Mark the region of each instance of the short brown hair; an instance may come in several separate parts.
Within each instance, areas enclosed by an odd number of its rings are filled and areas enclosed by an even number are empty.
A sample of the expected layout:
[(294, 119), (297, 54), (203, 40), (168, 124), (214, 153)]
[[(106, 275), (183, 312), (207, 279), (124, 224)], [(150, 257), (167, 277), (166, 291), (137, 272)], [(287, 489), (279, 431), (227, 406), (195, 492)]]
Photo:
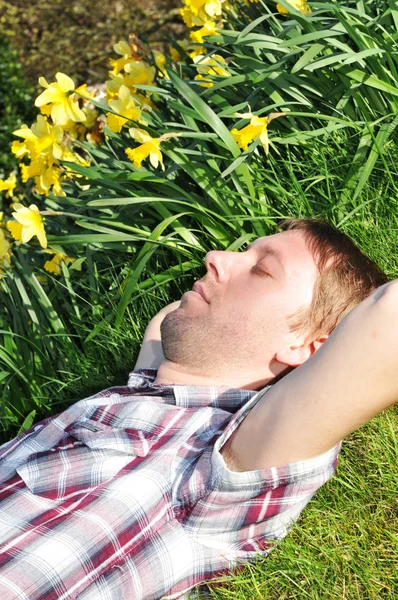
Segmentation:
[(329, 335), (347, 313), (380, 286), (388, 282), (388, 278), (378, 265), (364, 254), (348, 236), (326, 222), (315, 219), (304, 218), (284, 220), (279, 226), (282, 231), (295, 230), (300, 230), (304, 232), (307, 244), (316, 261), (319, 273), (315, 286), (313, 299), (309, 308), (302, 309), (292, 316), (290, 325), (292, 330), (305, 332), (309, 338), (315, 339), (320, 335)]

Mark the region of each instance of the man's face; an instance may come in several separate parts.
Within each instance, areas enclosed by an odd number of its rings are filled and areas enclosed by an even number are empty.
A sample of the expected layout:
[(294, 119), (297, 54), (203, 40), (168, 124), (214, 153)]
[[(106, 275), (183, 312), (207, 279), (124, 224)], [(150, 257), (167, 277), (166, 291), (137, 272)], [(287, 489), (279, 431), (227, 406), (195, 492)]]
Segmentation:
[(174, 363), (187, 372), (197, 375), (221, 377), (237, 370), (253, 374), (268, 373), (275, 377), (287, 367), (284, 350), (298, 343), (299, 335), (290, 331), (288, 319), (299, 310), (310, 306), (318, 271), (313, 257), (307, 246), (303, 232), (293, 230), (258, 239), (243, 252), (211, 251), (206, 256), (206, 275), (194, 285), (192, 290), (184, 294), (179, 308), (166, 316), (162, 324), (162, 341), (165, 358)]

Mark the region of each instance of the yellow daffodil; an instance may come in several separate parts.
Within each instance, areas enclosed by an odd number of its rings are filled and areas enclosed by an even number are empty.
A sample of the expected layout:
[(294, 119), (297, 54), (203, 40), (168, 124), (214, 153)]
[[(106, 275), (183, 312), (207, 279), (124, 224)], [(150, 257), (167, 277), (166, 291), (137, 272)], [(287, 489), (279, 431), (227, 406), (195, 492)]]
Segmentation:
[[(306, 16), (312, 13), (311, 7), (307, 4), (306, 0), (287, 0), (290, 5), (304, 16)], [(285, 7), (278, 3), (276, 6), (276, 8), (280, 14), (287, 15), (289, 12)]]
[(213, 83), (212, 79), (208, 77), (209, 75), (223, 77), (227, 77), (231, 74), (223, 67), (227, 65), (225, 59), (219, 55), (215, 54), (207, 58), (205, 55), (198, 55), (193, 59), (199, 73), (194, 79), (202, 82), (199, 84), (203, 87), (212, 87)]
[(19, 159), (24, 158), (22, 157), (29, 153), (29, 151), (24, 142), (20, 142), (16, 140), (14, 140), (11, 145), (11, 152)]
[(43, 222), (43, 218), (39, 211), (38, 207), (32, 203), (28, 208), (19, 203), (14, 203), (14, 211), (12, 214), (16, 221), (22, 225), (22, 230), (21, 241), (26, 244), (33, 236), (37, 236), (40, 244), (43, 248), (47, 248), (47, 240)]
[(4, 179), (0, 179), (0, 192), (5, 191), (7, 196), (9, 197), (13, 197), (13, 193), (15, 188), (16, 188), (17, 183), (16, 182), (16, 175), (13, 171), (6, 180), (2, 180)]
[(59, 252), (55, 252), (53, 257), (51, 260), (47, 260), (44, 265), (44, 269), (49, 272), (57, 276), (62, 274), (62, 261), (67, 265), (73, 263), (76, 259), (63, 254)]
[(120, 41), (114, 44), (113, 47), (114, 52), (121, 56), (123, 56), (127, 57), (131, 56), (131, 48), (129, 44), (126, 40), (120, 40)]
[(129, 148), (125, 151), (128, 157), (134, 164), (135, 168), (141, 168), (142, 161), (149, 157), (150, 162), (154, 168), (157, 168), (160, 162), (164, 171), (164, 168), (162, 154), (160, 150), (160, 138), (152, 138), (145, 130), (134, 128), (132, 128), (128, 131), (133, 139), (141, 144), (141, 145), (134, 149)]
[(123, 70), (125, 66), (129, 61), (133, 60), (132, 51), (130, 46), (126, 40), (122, 40), (115, 44), (114, 43), (113, 50), (122, 58), (116, 59), (110, 59), (109, 62), (112, 68), (111, 74), (117, 75)]
[[(204, 52), (203, 46), (193, 46), (189, 40), (179, 40), (178, 43), (181, 47), (192, 59), (196, 56), (203, 55), (203, 50)], [(179, 51), (174, 47), (170, 45), (169, 50), (170, 57), (176, 62), (182, 61), (183, 58)]]
[(249, 124), (239, 131), (235, 128), (230, 131), (232, 135), (240, 147), (246, 151), (248, 150), (248, 144), (254, 140), (259, 138), (267, 155), (268, 152), (268, 130), (267, 132), (268, 121), (267, 117), (260, 118), (255, 116), (252, 116)]
[(231, 134), (240, 147), (247, 152), (249, 143), (255, 140), (259, 139), (267, 155), (269, 150), (268, 131), (268, 124), (274, 119), (285, 115), (285, 113), (271, 113), (266, 117), (257, 117), (250, 112), (241, 114), (237, 113), (234, 115), (243, 118), (250, 119), (250, 123), (242, 129), (238, 130), (235, 128), (231, 130)]
[(216, 26), (214, 22), (208, 21), (199, 30), (193, 31), (190, 34), (191, 40), (196, 43), (204, 43), (204, 37), (211, 36), (217, 36), (221, 35), (216, 31)]
[(130, 86), (131, 81), (127, 79), (127, 77), (120, 74), (115, 76), (110, 72), (111, 79), (105, 82), (106, 100), (109, 103), (110, 100), (117, 99), (119, 90), (122, 85), (125, 85), (131, 92), (131, 84)]
[[(61, 168), (51, 159), (50, 155), (41, 155), (37, 160), (33, 161), (28, 165), (22, 164), (20, 165), (21, 171), (21, 176), (23, 183), (34, 177), (38, 192), (47, 196), (51, 189), (53, 193), (58, 196), (65, 196), (65, 193), (62, 189), (60, 181), (61, 173)], [(69, 157), (66, 149), (62, 157), (66, 160), (76, 157), (73, 153), (69, 152), (70, 156)]]
[(131, 86), (140, 85), (153, 85), (156, 73), (156, 69), (148, 64), (144, 61), (133, 60), (126, 65), (124, 70), (130, 78)]
[(191, 59), (194, 59), (196, 56), (203, 55), (203, 46), (194, 46), (192, 50), (189, 51), (189, 55)]
[(22, 242), (22, 226), (19, 222), (15, 221), (7, 221), (6, 226), (11, 235), (14, 239), (15, 240), (19, 242)]
[(221, 17), (224, 0), (184, 0), (185, 6), (179, 11), (186, 25), (190, 28), (194, 26), (202, 26), (212, 20), (217, 20)]
[(182, 133), (179, 132), (162, 134), (159, 138), (153, 138), (144, 130), (135, 128), (131, 128), (129, 132), (132, 138), (141, 144), (141, 145), (134, 149), (129, 148), (125, 151), (128, 157), (134, 164), (139, 169), (143, 160), (149, 157), (150, 162), (155, 169), (159, 163), (162, 165), (162, 169), (164, 169), (162, 154), (160, 150), (160, 144), (174, 138), (181, 137)]
[(39, 157), (37, 160), (33, 161), (28, 165), (22, 163), (19, 165), (21, 170), (21, 178), (24, 184), (30, 179), (40, 175), (42, 171), (44, 171), (47, 167), (48, 163), (46, 162), (44, 157)]
[(191, 28), (195, 26), (194, 19), (194, 15), (190, 8), (186, 7), (184, 7), (180, 9), (180, 14), (183, 20), (185, 25), (189, 28)]
[[(64, 136), (64, 132), (61, 126), (52, 126), (42, 115), (38, 115), (36, 121), (30, 128), (24, 125), (19, 129), (14, 131), (12, 134), (25, 140), (22, 144), (25, 148), (27, 153), (32, 160), (37, 159), (42, 152), (48, 152), (57, 160), (61, 159), (63, 154), (62, 141)], [(24, 155), (21, 146), (17, 146), (15, 154)]]
[(98, 118), (99, 114), (99, 112), (95, 109), (87, 107), (83, 107), (83, 111), (86, 117), (85, 119), (82, 123), (87, 129), (91, 129), (95, 124)]
[(110, 74), (111, 79), (105, 82), (106, 90), (106, 97), (107, 101), (117, 99), (119, 90), (122, 85), (126, 86), (135, 97), (142, 103), (142, 100), (135, 87), (137, 85), (155, 85), (154, 79), (156, 74), (155, 68), (148, 65), (143, 61), (134, 61), (130, 65), (131, 69), (128, 73), (115, 75), (111, 73)]
[(58, 165), (50, 165), (35, 178), (35, 182), (39, 192), (44, 195), (48, 195), (50, 191), (57, 196), (64, 196), (66, 195), (61, 185), (61, 171)]
[(139, 121), (141, 117), (141, 110), (129, 90), (125, 85), (122, 85), (119, 90), (117, 99), (108, 101), (109, 108), (118, 113), (118, 115), (111, 113), (106, 113), (108, 127), (114, 132), (119, 133), (126, 122), (130, 120)]
[(82, 110), (79, 106), (77, 96), (72, 93), (75, 91), (75, 85), (72, 79), (59, 71), (56, 75), (56, 82), (48, 84), (44, 77), (39, 77), (39, 84), (46, 89), (36, 98), (35, 106), (40, 107), (45, 114), (50, 113), (53, 121), (55, 125), (65, 125), (69, 120), (79, 122), (85, 120), (85, 116)]

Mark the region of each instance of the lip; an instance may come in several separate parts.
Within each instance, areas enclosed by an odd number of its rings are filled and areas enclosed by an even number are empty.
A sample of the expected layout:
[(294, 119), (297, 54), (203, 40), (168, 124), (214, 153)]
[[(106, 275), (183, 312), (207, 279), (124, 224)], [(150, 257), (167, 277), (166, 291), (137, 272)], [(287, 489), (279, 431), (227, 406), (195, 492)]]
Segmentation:
[(196, 292), (197, 293), (202, 297), (205, 302), (209, 304), (209, 302), (207, 299), (203, 289), (200, 283), (196, 282), (193, 286), (192, 291)]

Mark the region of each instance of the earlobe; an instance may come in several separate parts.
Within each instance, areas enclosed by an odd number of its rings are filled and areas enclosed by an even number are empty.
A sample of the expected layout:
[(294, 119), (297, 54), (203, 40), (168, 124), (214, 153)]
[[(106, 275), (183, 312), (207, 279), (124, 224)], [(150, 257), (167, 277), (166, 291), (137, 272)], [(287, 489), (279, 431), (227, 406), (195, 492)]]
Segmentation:
[(324, 335), (310, 342), (300, 339), (297, 344), (280, 350), (275, 354), (275, 359), (280, 363), (292, 367), (298, 367), (311, 357), (323, 344), (327, 339), (329, 335)]

